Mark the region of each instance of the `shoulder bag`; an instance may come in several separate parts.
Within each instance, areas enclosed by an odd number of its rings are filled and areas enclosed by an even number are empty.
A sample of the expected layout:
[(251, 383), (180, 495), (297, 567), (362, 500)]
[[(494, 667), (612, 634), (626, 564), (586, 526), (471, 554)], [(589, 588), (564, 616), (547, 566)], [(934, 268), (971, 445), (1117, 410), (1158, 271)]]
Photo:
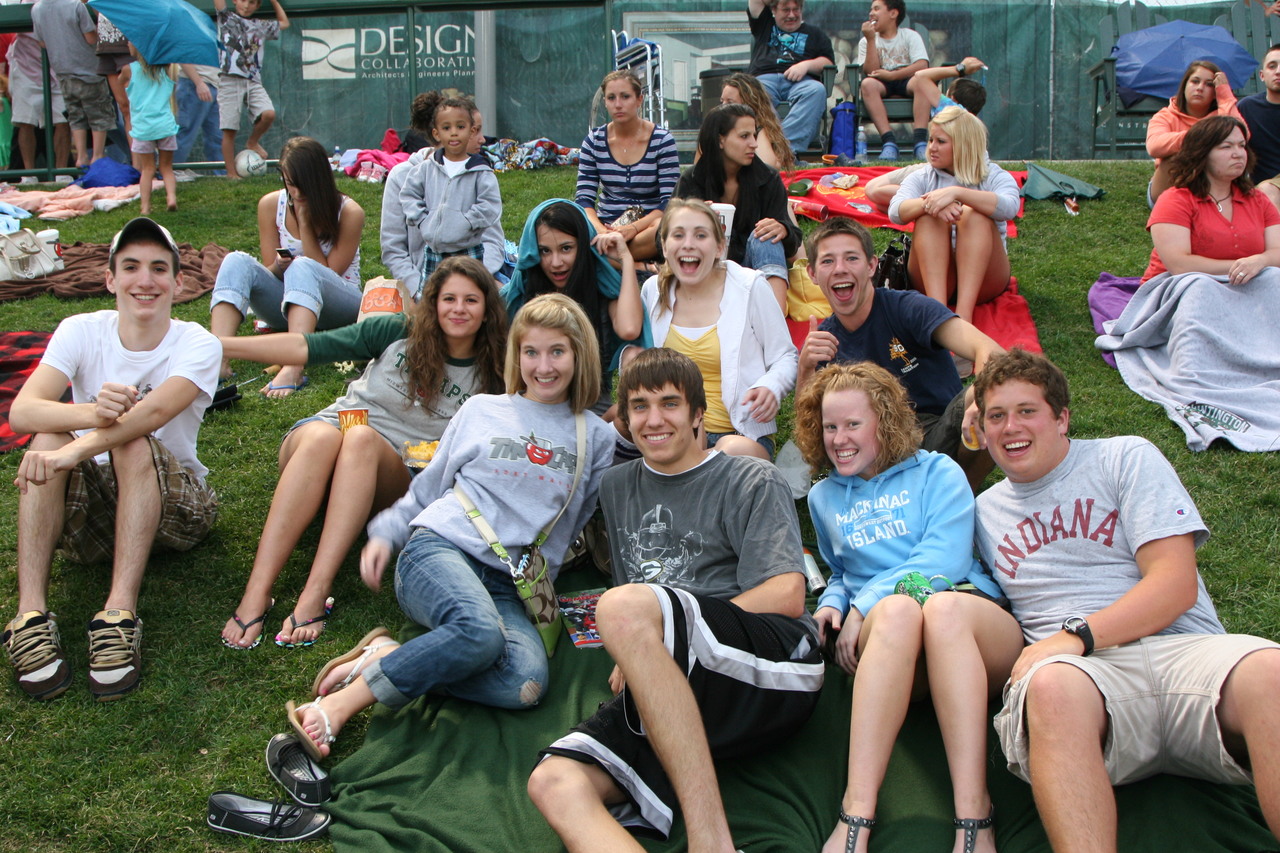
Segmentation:
[(563, 621), (545, 557), (541, 553), (541, 548), (571, 502), (581, 477), (586, 446), (586, 420), (583, 412), (576, 415), (577, 449), (573, 480), (568, 497), (560, 511), (539, 533), (532, 544), (526, 550), (518, 565), (513, 562), (509, 552), (501, 543), (496, 533), (458, 483), (453, 486), (455, 496), (481, 536), (510, 572), (515, 586), (526, 607), (527, 614), (539, 633), (548, 657), (554, 655), (560, 637), (564, 632)]

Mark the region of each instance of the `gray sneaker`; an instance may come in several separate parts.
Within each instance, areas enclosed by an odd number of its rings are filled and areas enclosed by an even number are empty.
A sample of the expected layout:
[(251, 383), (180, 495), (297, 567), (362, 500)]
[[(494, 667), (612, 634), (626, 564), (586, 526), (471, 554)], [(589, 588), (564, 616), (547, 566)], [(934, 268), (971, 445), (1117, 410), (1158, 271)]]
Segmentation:
[(137, 687), (140, 678), (141, 662), (140, 654), (142, 623), (132, 611), (112, 609), (98, 612), (89, 622), (89, 685), (91, 694), (99, 701), (111, 701), (119, 698)]
[(71, 683), (72, 673), (61, 646), (54, 613), (31, 611), (19, 615), (6, 625), (0, 639), (14, 668), (17, 685), (29, 696), (38, 700), (53, 699), (65, 692)]

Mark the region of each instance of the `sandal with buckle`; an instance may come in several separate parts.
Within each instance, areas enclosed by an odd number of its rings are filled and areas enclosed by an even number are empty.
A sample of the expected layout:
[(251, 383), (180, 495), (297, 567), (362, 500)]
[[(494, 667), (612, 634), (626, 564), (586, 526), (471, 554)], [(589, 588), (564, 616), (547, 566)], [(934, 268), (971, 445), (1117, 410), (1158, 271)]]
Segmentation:
[[(237, 613), (233, 613), (231, 618), (242, 631), (242, 635), (254, 626), (262, 623), (273, 608), (276, 600), (272, 598), (267, 607), (261, 615), (247, 622), (243, 621)], [(239, 651), (247, 651), (257, 648), (261, 641), (264, 632), (260, 631), (258, 636), (248, 647), (233, 643), (222, 637), (222, 645), (227, 648)]]
[(994, 818), (994, 806), (993, 804), (987, 817), (981, 819), (973, 818), (953, 818), (953, 824), (956, 829), (964, 830), (963, 842), (963, 853), (973, 853), (976, 845), (976, 838), (978, 831), (992, 827)]
[(321, 669), (313, 682), (312, 695), (316, 697), (320, 696), (320, 686), (325, 678), (337, 667), (353, 660), (356, 661), (349, 673), (330, 690), (331, 694), (347, 687), (360, 675), (374, 651), (387, 645), (395, 644), (390, 631), (384, 627), (377, 627), (366, 634), (351, 650), (328, 661)]
[(845, 853), (853, 853), (860, 833), (862, 829), (871, 830), (876, 824), (876, 819), (847, 815), (842, 808), (839, 814), (839, 820), (848, 825), (845, 847)]
[(300, 744), (310, 757), (317, 762), (324, 761), (324, 756), (319, 752), (318, 742), (311, 737), (301, 722), (301, 712), (309, 708), (314, 708), (319, 714), (324, 727), (324, 733), (320, 741), (327, 745), (334, 743), (336, 738), (333, 733), (330, 718), (321, 704), (321, 698), (317, 697), (313, 701), (296, 706), (292, 699), (286, 703), (287, 716), (291, 726), (298, 735)]
[(309, 619), (300, 622), (296, 620), (296, 613), (291, 612), (288, 618), (292, 626), (291, 633), (298, 628), (319, 623), (321, 627), (321, 633), (309, 640), (297, 643), (281, 640), (278, 633), (274, 641), (277, 646), (287, 649), (304, 648), (310, 647), (319, 639), (327, 625), (327, 620), (331, 613), (334, 605), (333, 597), (328, 597), (325, 602), (324, 611), (322, 615)]

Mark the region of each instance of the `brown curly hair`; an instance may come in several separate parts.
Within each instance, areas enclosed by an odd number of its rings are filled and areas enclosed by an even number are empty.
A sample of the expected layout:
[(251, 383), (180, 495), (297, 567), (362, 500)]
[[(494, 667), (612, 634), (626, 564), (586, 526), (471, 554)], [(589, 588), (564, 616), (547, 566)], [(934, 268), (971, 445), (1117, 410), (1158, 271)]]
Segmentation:
[(1021, 381), (1040, 388), (1044, 398), (1056, 419), (1070, 404), (1070, 393), (1067, 379), (1060, 368), (1043, 355), (1029, 352), (1021, 347), (1017, 346), (1010, 350), (988, 360), (983, 370), (974, 380), (975, 401), (981, 418), (985, 417), (987, 392), (1008, 382)]
[(504, 387), (503, 370), (508, 324), (505, 306), (494, 278), (477, 260), (467, 257), (449, 257), (444, 259), (427, 280), (420, 298), (410, 313), (410, 324), (406, 334), (405, 367), (409, 382), (409, 394), (405, 403), (421, 398), (426, 401), (434, 400), (444, 379), (448, 350), (445, 335), (439, 324), (437, 305), (440, 291), (447, 280), (457, 274), (473, 282), (482, 292), (484, 299), (484, 318), (473, 342), (473, 355), (481, 393), (502, 394)]
[(863, 391), (879, 420), (876, 437), (880, 450), (874, 465), (874, 473), (879, 473), (906, 459), (916, 452), (923, 439), (923, 434), (905, 387), (885, 369), (871, 362), (832, 364), (819, 372), (803, 389), (795, 400), (795, 422), (793, 437), (814, 476), (833, 468), (825, 448), (823, 434), (822, 404), (826, 394), (849, 390)]

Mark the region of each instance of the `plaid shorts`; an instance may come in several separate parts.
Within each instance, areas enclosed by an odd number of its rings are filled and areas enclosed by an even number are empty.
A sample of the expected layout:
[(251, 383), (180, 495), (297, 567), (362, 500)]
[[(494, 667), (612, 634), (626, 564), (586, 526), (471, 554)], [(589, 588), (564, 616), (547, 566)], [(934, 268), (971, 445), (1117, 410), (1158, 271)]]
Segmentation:
[[(99, 464), (88, 458), (70, 472), (67, 488), (64, 526), (58, 547), (65, 557), (77, 563), (93, 563), (113, 559), (117, 497), (117, 486), (111, 463)], [(162, 512), (154, 544), (176, 551), (187, 551), (207, 537), (217, 516), (218, 503), (215, 492), (181, 465), (175, 456), (157, 439), (148, 436), (159, 484)]]
[(453, 252), (436, 252), (429, 247), (425, 247), (421, 269), (421, 281), (424, 287), (427, 280), (431, 274), (440, 264), (444, 258), (460, 256), (473, 258), (483, 263), (484, 257), (484, 249), (483, 244), (478, 244), (469, 248)]

